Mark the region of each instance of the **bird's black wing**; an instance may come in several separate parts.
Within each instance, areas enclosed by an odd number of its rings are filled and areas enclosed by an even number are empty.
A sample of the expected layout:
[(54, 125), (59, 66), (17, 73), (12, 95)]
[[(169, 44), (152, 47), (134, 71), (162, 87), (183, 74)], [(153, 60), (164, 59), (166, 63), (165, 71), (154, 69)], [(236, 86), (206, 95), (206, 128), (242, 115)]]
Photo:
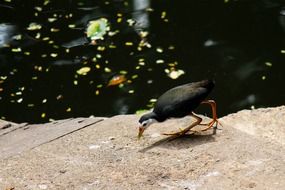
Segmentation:
[[(192, 111), (205, 99), (212, 89), (213, 88), (213, 82), (211, 81), (201, 81), (199, 82), (186, 84), (171, 89), (166, 92), (161, 96), (159, 98), (153, 110), (156, 114), (165, 119), (169, 117), (182, 117), (188, 114)], [(208, 84), (212, 83), (211, 85)]]

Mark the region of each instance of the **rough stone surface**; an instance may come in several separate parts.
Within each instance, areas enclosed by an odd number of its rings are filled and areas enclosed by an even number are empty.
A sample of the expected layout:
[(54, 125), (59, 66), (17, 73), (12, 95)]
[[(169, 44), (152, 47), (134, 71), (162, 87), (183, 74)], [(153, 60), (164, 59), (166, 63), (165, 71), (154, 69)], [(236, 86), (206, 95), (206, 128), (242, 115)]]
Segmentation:
[(0, 160), (0, 189), (11, 188), (24, 190), (43, 189), (116, 189), (185, 189), (192, 190), (207, 189), (211, 190), (228, 189), (285, 189), (285, 153), (284, 142), (285, 134), (284, 130), (285, 124), (285, 106), (274, 108), (242, 111), (219, 119), (223, 124), (214, 136), (210, 131), (190, 135), (172, 140), (159, 134), (185, 127), (194, 120), (188, 117), (177, 120), (170, 120), (166, 122), (152, 125), (145, 133), (144, 137), (138, 142), (137, 137), (137, 121), (139, 116), (132, 115), (116, 116), (77, 131), (50, 142), (8, 158)]

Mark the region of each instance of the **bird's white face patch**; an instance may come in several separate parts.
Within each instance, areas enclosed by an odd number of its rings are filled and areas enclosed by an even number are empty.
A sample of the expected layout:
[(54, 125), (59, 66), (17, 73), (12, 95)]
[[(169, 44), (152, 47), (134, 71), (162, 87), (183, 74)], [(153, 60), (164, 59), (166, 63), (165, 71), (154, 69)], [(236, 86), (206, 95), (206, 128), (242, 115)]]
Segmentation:
[(146, 128), (145, 129), (153, 123), (157, 122), (156, 121), (155, 119), (149, 119), (147, 120), (146, 120), (142, 122), (140, 127)]

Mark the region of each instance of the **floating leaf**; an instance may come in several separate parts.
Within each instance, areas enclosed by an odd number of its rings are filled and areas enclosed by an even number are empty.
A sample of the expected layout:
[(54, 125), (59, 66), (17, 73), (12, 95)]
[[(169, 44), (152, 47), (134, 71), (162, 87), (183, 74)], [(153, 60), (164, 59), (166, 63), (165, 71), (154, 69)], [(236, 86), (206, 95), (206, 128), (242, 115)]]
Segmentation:
[(30, 23), (28, 27), (27, 26), (27, 30), (33, 31), (35, 30), (39, 30), (43, 27), (39, 24), (35, 23)]
[(117, 76), (113, 76), (110, 80), (107, 86), (113, 86), (118, 85), (126, 81), (126, 79), (125, 75), (115, 75)]
[(20, 34), (16, 35), (11, 38), (17, 40), (22, 40), (22, 35)]
[(48, 18), (48, 22), (53, 22), (57, 20), (57, 18)]
[(69, 24), (68, 27), (71, 28), (75, 28), (77, 26), (74, 24)]
[(41, 116), (41, 118), (45, 118), (46, 117), (46, 113), (42, 113)]
[(23, 50), (19, 47), (17, 48), (12, 48), (11, 51), (14, 52), (21, 52)]
[(130, 94), (132, 94), (136, 91), (132, 90), (129, 90), (128, 93)]
[(61, 30), (57, 28), (51, 28), (50, 31), (53, 32), (59, 32)]
[(89, 67), (83, 67), (76, 71), (78, 73), (76, 74), (83, 75), (87, 75), (87, 73), (92, 69)]
[(19, 103), (21, 103), (23, 100), (23, 98), (21, 98), (16, 101)]
[(186, 73), (182, 70), (174, 70), (168, 71), (170, 70), (166, 71), (167, 74), (168, 72), (168, 77), (173, 78), (171, 79), (176, 79), (180, 77), (182, 75)]
[(163, 49), (161, 47), (157, 47), (156, 50), (158, 53), (163, 53)]
[(63, 94), (62, 96), (61, 94), (57, 96), (56, 99), (58, 100), (63, 99)]
[(135, 20), (131, 19), (128, 19), (127, 21), (129, 25), (129, 26), (133, 26), (135, 24)]
[(128, 46), (132, 46), (133, 44), (133, 42), (125, 42), (125, 45)]
[(268, 62), (265, 62), (265, 65), (269, 67), (272, 67), (272, 63)]
[(101, 18), (97, 20), (90, 21), (88, 26), (87, 29), (87, 37), (91, 39), (92, 40), (96, 40), (100, 39), (103, 40), (104, 38), (104, 36), (110, 29), (108, 21), (106, 18)]
[(166, 12), (164, 10), (161, 14), (161, 18), (163, 19), (166, 18)]
[(111, 72), (111, 69), (107, 67), (106, 68), (105, 66), (104, 71), (107, 73)]
[(158, 60), (156, 60), (157, 65), (158, 64), (160, 64), (164, 63), (164, 60), (160, 59)]
[(59, 55), (56, 53), (51, 53), (50, 56), (55, 58), (56, 57)]

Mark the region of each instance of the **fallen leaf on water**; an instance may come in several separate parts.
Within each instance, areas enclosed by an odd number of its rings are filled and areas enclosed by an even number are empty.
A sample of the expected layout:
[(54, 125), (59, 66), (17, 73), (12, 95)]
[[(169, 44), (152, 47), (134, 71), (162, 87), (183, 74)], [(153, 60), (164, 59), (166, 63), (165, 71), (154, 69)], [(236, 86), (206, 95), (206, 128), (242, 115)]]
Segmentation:
[(273, 64), (269, 62), (265, 62), (265, 65), (269, 67), (273, 66), (271, 65)]
[(35, 23), (30, 23), (28, 27), (27, 26), (27, 30), (33, 31), (35, 30), (39, 30), (43, 27), (39, 24)]
[(46, 113), (42, 113), (41, 116), (41, 118), (45, 118), (46, 117)]
[(104, 38), (104, 36), (110, 29), (108, 21), (106, 18), (99, 18), (101, 19), (94, 20), (89, 22), (86, 33), (87, 33), (87, 37), (91, 39), (92, 40), (96, 40), (100, 39), (103, 40)]
[(117, 76), (113, 76), (110, 80), (107, 86), (113, 86), (118, 85), (126, 81), (126, 79), (125, 75), (115, 75)]
[(182, 70), (171, 70), (169, 71), (168, 69), (164, 71), (167, 73), (168, 77), (170, 77), (172, 79), (176, 79), (180, 77), (182, 75), (186, 73)]
[(76, 71), (77, 72), (77, 74), (81, 75), (85, 75), (92, 69), (89, 67), (83, 67)]

